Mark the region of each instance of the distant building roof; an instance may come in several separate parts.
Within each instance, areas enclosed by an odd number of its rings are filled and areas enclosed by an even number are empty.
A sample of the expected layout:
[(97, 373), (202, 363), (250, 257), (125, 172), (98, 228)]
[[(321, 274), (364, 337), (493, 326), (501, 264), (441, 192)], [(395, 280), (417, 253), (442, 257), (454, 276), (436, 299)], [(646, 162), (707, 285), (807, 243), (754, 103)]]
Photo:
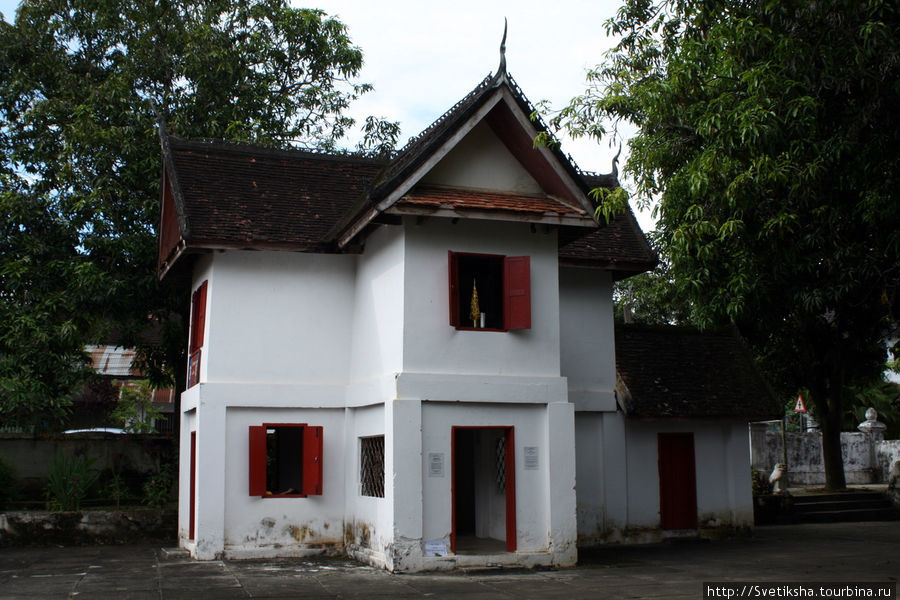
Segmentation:
[(98, 374), (111, 377), (124, 378), (141, 376), (139, 372), (133, 368), (135, 353), (134, 348), (124, 348), (120, 346), (104, 345), (87, 345), (84, 350), (90, 354), (93, 368)]
[(619, 325), (615, 330), (616, 364), (619, 380), (618, 391), (624, 402), (625, 412), (629, 417), (646, 418), (732, 418), (750, 421), (778, 418), (783, 412), (783, 405), (774, 395), (741, 340), (734, 335), (718, 333), (702, 333), (691, 329), (676, 327), (649, 327), (637, 325)]

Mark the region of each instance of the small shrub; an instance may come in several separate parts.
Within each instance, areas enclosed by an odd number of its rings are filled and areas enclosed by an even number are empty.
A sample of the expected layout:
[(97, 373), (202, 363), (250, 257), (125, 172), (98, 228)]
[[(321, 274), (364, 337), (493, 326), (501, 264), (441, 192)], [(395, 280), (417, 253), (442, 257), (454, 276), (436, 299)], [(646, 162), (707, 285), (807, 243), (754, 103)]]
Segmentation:
[(15, 484), (15, 470), (0, 457), (0, 510), (5, 510), (11, 505), (16, 487)]
[(81, 502), (86, 496), (89, 489), (97, 480), (99, 473), (93, 466), (97, 459), (89, 459), (84, 456), (55, 455), (52, 461), (48, 474), (46, 489), (46, 494), (50, 510), (61, 511), (72, 511), (79, 510)]
[(153, 508), (163, 508), (169, 503), (173, 482), (173, 478), (170, 467), (166, 466), (161, 469), (158, 473), (150, 476), (144, 484), (143, 488), (144, 494), (144, 504)]
[(769, 478), (767, 474), (756, 469), (752, 469), (752, 495), (754, 496), (769, 495), (773, 493), (774, 485), (769, 482)]
[(114, 471), (111, 471), (103, 478), (105, 482), (100, 491), (100, 495), (102, 499), (114, 502), (116, 509), (120, 508), (122, 500), (128, 496), (128, 488), (122, 476)]

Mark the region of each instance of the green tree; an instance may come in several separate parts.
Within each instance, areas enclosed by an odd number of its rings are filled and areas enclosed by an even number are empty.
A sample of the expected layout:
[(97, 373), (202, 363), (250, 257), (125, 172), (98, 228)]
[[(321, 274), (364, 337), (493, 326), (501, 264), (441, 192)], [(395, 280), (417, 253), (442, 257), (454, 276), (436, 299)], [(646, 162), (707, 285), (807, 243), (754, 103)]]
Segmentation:
[[(290, 8), (285, 0), (133, 0), (24, 0), (12, 25), (0, 19), (0, 202), (2, 209), (0, 252), (0, 424), (33, 428), (52, 427), (64, 416), (70, 395), (83, 379), (85, 370), (84, 343), (103, 340), (113, 330), (120, 344), (139, 347), (139, 357), (154, 385), (183, 385), (188, 296), (183, 282), (172, 276), (161, 283), (155, 279), (156, 232), (159, 208), (160, 157), (157, 118), (165, 119), (171, 131), (189, 138), (220, 138), (275, 147), (298, 145), (334, 150), (353, 120), (343, 114), (351, 102), (371, 87), (355, 81), (362, 64), (362, 52), (351, 44), (344, 25), (318, 10)], [(397, 125), (371, 118), (362, 150), (382, 154), (397, 139)]]
[(109, 416), (128, 433), (159, 433), (153, 423), (162, 416), (162, 412), (153, 405), (153, 391), (148, 380), (141, 380), (134, 382), (120, 382), (120, 396), (116, 407)]
[[(671, 265), (663, 259), (653, 271), (636, 275), (615, 283), (613, 296), (616, 321), (628, 323), (632, 322), (650, 325), (693, 325), (690, 300), (676, 284), (672, 275)], [(654, 244), (651, 233), (651, 244)]]
[(787, 398), (801, 388), (809, 389), (823, 433), (826, 488), (845, 488), (839, 439), (847, 386), (875, 375), (883, 367), (883, 337), (897, 314), (900, 273), (900, 202), (897, 197), (900, 169), (900, 28), (897, 3), (878, 0), (662, 0), (627, 0), (606, 29), (621, 38), (604, 65), (590, 74), (591, 87), (558, 115), (556, 121), (583, 135), (604, 135), (604, 123), (632, 122), (639, 128), (627, 166), (643, 203), (658, 202), (660, 240), (677, 286), (691, 298), (692, 320), (710, 326), (733, 322), (754, 347), (769, 375)]

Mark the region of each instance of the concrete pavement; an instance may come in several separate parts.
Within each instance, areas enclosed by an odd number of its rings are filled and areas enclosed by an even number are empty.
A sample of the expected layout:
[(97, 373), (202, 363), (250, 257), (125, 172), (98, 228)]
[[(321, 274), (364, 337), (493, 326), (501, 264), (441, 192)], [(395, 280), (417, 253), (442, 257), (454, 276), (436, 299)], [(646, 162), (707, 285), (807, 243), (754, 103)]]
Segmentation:
[(492, 570), (435, 574), (394, 575), (346, 560), (195, 561), (177, 554), (165, 558), (157, 546), (139, 546), (0, 548), (0, 596), (3, 600), (56, 598), (177, 599), (309, 598), (313, 599), (372, 598), (516, 598), (520, 599), (589, 598), (701, 598), (701, 582), (732, 580), (757, 582), (896, 581), (900, 576), (900, 521), (759, 527), (751, 537), (717, 541), (682, 541), (646, 546), (609, 546), (580, 552), (580, 567), (558, 571)]

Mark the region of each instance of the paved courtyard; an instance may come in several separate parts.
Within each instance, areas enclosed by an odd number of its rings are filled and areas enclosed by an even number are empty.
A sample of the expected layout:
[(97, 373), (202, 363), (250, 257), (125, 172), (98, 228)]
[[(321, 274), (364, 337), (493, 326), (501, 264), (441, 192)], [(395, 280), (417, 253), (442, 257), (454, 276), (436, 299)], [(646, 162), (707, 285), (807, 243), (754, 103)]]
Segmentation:
[(583, 598), (701, 598), (701, 582), (728, 580), (758, 582), (831, 582), (896, 581), (900, 575), (900, 521), (815, 525), (798, 525), (757, 528), (752, 537), (710, 542), (683, 541), (647, 546), (610, 546), (581, 553), (581, 564), (575, 569), (534, 571), (509, 569), (418, 575), (394, 575), (345, 560), (194, 561), (176, 554), (167, 557), (156, 546), (0, 548), (0, 599), (106, 598), (127, 599), (183, 599), (282, 598), (324, 599), (353, 598), (516, 598), (520, 599)]

